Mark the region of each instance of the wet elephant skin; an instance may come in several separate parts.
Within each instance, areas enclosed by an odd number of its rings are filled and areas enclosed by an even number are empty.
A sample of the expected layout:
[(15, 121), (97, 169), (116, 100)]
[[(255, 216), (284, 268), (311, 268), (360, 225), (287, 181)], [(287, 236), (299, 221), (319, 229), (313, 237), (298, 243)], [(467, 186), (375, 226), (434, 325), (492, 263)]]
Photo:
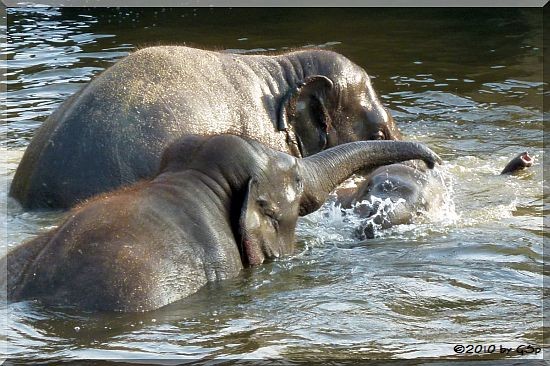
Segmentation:
[(319, 49), (301, 50), (278, 55), (242, 55), (178, 46), (157, 46), (141, 49), (124, 58), (97, 76), (54, 111), (36, 132), (24, 154), (11, 185), (10, 194), (26, 208), (69, 208), (86, 198), (153, 176), (158, 172), (161, 152), (172, 141), (188, 134), (211, 135), (229, 133), (254, 139), (272, 148), (298, 157), (310, 155), (332, 146), (357, 140), (400, 139), (400, 134), (392, 118), (380, 101), (365, 70), (338, 53)]
[(208, 282), (235, 277), (243, 267), (256, 265), (292, 253), (298, 216), (310, 214), (321, 206), (335, 187), (357, 171), (411, 159), (422, 159), (431, 167), (440, 160), (433, 152), (420, 144), (411, 142), (365, 141), (343, 144), (302, 159), (274, 150), (258, 142), (231, 135), (207, 137), (192, 135), (175, 142), (166, 149), (161, 160), (160, 174), (153, 179), (98, 196), (68, 212), (65, 220), (56, 228), (14, 248), (1, 263), (8, 266), (0, 271), (6, 281), (8, 297), (12, 301), (35, 299), (49, 305), (69, 305), (91, 310), (144, 311), (158, 308), (192, 294)]

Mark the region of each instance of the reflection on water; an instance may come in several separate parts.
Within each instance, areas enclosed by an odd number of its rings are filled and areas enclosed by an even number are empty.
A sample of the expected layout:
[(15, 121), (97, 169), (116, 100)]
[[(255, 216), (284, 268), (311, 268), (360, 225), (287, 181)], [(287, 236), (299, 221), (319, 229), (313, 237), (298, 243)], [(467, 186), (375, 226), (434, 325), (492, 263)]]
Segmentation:
[[(35, 359), (88, 358), (281, 358), (299, 360), (408, 358), (455, 356), (454, 344), (494, 344), (514, 348), (521, 344), (542, 345), (542, 224), (543, 210), (542, 175), (542, 17), (539, 9), (219, 9), (212, 8), (144, 9), (33, 9), (8, 9), (8, 42), (1, 52), (7, 57), (7, 124), (2, 124), (2, 146), (8, 147), (2, 167), (0, 199), (7, 200), (8, 246), (13, 246), (58, 224), (63, 212), (24, 212), (7, 195), (7, 186), (34, 131), (59, 104), (91, 78), (138, 46), (173, 43), (195, 45), (235, 52), (268, 52), (300, 47), (324, 47), (343, 53), (368, 70), (384, 102), (388, 105), (407, 139), (425, 142), (444, 158), (445, 164), (438, 168), (447, 185), (448, 204), (427, 220), (386, 230), (373, 240), (359, 241), (354, 237), (354, 216), (343, 216), (332, 202), (301, 220), (297, 231), (299, 243), (295, 256), (244, 271), (238, 278), (207, 286), (188, 299), (153, 312), (136, 314), (86, 314), (73, 309), (45, 309), (39, 303), (26, 302), (9, 305), (8, 352), (13, 356)], [(525, 149), (537, 160), (534, 167), (515, 176), (499, 176), (499, 172), (510, 159)], [(478, 357), (506, 357), (499, 354)]]

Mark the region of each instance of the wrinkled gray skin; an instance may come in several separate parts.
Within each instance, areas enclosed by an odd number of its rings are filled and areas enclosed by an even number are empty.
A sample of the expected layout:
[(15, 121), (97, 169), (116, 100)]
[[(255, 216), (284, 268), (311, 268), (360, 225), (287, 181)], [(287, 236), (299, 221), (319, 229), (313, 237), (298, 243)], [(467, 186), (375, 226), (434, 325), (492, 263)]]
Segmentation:
[[(358, 230), (359, 239), (369, 239), (375, 236), (375, 226), (380, 229), (386, 229), (395, 225), (412, 223), (415, 218), (423, 213), (440, 206), (443, 202), (442, 184), (418, 164), (398, 163), (377, 168), (368, 174), (364, 181), (360, 182), (356, 188), (342, 188), (337, 191), (337, 202), (343, 208), (348, 209), (353, 207), (356, 214), (366, 219)], [(392, 205), (386, 205), (380, 202), (388, 199), (392, 201)]]
[(15, 248), (7, 255), (7, 271), (0, 268), (0, 273), (6, 275), (9, 300), (37, 299), (47, 304), (72, 305), (83, 309), (129, 311), (152, 310), (183, 298), (195, 292), (207, 282), (235, 277), (244, 266), (256, 265), (293, 252), (296, 223), (299, 215), (306, 215), (318, 209), (335, 187), (355, 172), (409, 159), (423, 159), (431, 167), (440, 160), (431, 150), (417, 143), (379, 141), (346, 143), (302, 160), (273, 150), (257, 142), (230, 135), (212, 137), (189, 136), (171, 145), (163, 155), (160, 174), (152, 180), (100, 196), (70, 211), (65, 221), (57, 228)]
[(159, 46), (138, 50), (110, 67), (62, 104), (44, 123), (36, 133), (22, 158), (11, 185), (10, 194), (28, 209), (44, 207), (68, 208), (88, 197), (153, 176), (158, 170), (161, 153), (170, 141), (188, 134), (210, 135), (228, 133), (254, 139), (272, 148), (298, 157), (311, 155), (329, 147), (352, 141), (400, 138), (400, 134), (391, 116), (380, 102), (365, 71), (340, 54), (324, 50), (304, 50), (278, 55), (243, 55), (203, 50), (179, 46)]

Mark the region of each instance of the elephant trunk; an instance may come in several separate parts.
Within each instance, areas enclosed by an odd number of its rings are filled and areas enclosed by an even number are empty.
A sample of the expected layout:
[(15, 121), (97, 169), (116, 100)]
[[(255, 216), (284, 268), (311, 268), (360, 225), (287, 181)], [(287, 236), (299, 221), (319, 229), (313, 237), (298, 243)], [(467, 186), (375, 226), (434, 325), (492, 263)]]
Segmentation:
[(396, 163), (408, 160), (419, 159), (425, 161), (429, 168), (433, 168), (436, 162), (441, 164), (441, 159), (432, 151), (420, 143), (396, 141), (360, 141), (340, 145), (302, 159), (302, 175), (304, 179), (304, 194), (301, 204), (300, 215), (304, 216), (318, 209), (324, 203), (328, 196), (336, 187), (353, 174), (362, 170), (370, 170), (379, 166)]

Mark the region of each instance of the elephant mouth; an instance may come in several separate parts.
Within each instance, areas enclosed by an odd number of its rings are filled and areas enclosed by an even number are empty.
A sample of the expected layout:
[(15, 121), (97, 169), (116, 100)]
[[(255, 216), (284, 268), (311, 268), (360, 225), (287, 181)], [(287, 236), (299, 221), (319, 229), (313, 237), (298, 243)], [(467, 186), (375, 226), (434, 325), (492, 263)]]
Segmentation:
[(533, 165), (534, 161), (534, 159), (527, 153), (529, 152), (524, 152), (521, 156), (520, 158), (522, 162), (525, 167), (530, 167)]
[(249, 266), (256, 266), (279, 257), (283, 251), (279, 249), (281, 248), (272, 247), (261, 242), (261, 239), (257, 239), (247, 235), (242, 239), (242, 244), (244, 259), (245, 263)]

